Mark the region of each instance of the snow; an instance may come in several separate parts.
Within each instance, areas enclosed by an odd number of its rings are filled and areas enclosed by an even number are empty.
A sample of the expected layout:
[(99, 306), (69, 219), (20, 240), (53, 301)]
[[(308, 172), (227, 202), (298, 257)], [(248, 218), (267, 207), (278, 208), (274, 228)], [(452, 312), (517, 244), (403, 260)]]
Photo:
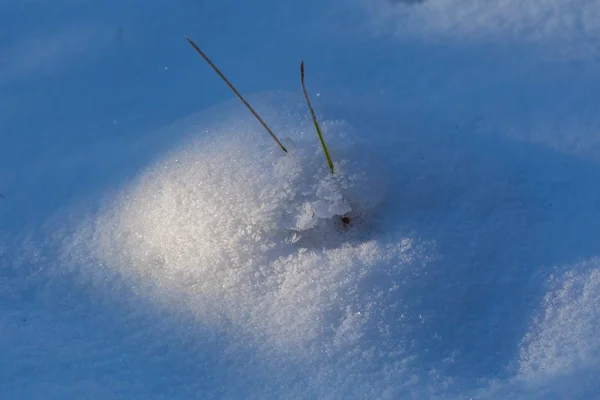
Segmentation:
[[(600, 189), (597, 184), (600, 143), (597, 2), (581, 0), (525, 2), (444, 1), (308, 1), (298, 5), (261, 1), (248, 4), (226, 0), (211, 4), (158, 2), (152, 10), (135, 1), (125, 4), (109, 2), (93, 14), (65, 1), (51, 6), (10, 3), (0, 5), (0, 23), (12, 30), (0, 40), (0, 269), (0, 386), (3, 399), (122, 398), (177, 399), (181, 398), (596, 399), (600, 390), (600, 275), (598, 238)], [(286, 155), (184, 41), (190, 35), (211, 55), (290, 150)], [(337, 171), (331, 176), (300, 89), (298, 63), (306, 59), (306, 81)], [(18, 24), (27, 18), (37, 22), (33, 32)]]
[(382, 0), (368, 1), (358, 0), (374, 20), (373, 24), (400, 36), (424, 37), (444, 40), (449, 37), (454, 40), (473, 42), (502, 42), (533, 43), (538, 45), (552, 43), (555, 52), (558, 47), (568, 47), (579, 50), (584, 46), (593, 54), (597, 54), (594, 37), (600, 27), (598, 20), (600, 9), (595, 1), (566, 0), (558, 2), (550, 0), (543, 0), (533, 3), (514, 0), (502, 0), (491, 3), (478, 0), (465, 0), (458, 4), (452, 0), (422, 1)]
[(572, 374), (581, 371), (582, 366), (592, 366), (597, 369), (599, 357), (599, 345), (597, 341), (590, 340), (598, 329), (599, 278), (596, 259), (592, 259), (551, 280), (552, 286), (543, 299), (543, 312), (532, 325), (531, 330), (526, 336), (524, 341), (526, 345), (521, 350), (519, 376), (526, 377), (538, 375), (561, 376), (566, 372)]

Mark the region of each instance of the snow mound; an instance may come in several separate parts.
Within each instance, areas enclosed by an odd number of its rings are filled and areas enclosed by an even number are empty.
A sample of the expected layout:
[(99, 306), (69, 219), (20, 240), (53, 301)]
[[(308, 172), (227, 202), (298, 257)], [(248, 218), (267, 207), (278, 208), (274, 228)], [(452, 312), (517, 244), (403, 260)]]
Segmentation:
[(596, 398), (600, 387), (597, 378), (600, 371), (600, 345), (597, 340), (600, 330), (600, 278), (599, 259), (593, 258), (574, 266), (570, 265), (566, 273), (559, 273), (548, 281), (549, 288), (543, 299), (540, 311), (534, 319), (520, 346), (520, 354), (510, 377), (504, 380), (492, 380), (487, 383), (486, 388), (475, 392), (473, 398), (498, 399), (508, 398), (523, 399), (547, 399)]
[[(280, 101), (269, 111), (261, 111), (290, 151), (284, 155), (243, 109), (208, 110), (199, 122), (190, 120), (151, 138), (160, 143), (181, 139), (180, 130), (192, 135), (150, 165), (79, 225), (76, 233), (65, 238), (66, 249), (60, 266), (80, 266), (83, 278), (91, 277), (98, 292), (114, 293), (108, 285), (122, 285), (138, 299), (151, 300), (154, 309), (188, 317), (181, 334), (193, 337), (195, 328), (208, 333), (189, 360), (207, 359), (203, 372), (206, 398), (540, 398), (544, 386), (564, 395), (576, 376), (589, 378), (580, 390), (596, 389), (592, 376), (599, 368), (592, 362), (598, 349), (592, 335), (597, 331), (594, 291), (597, 272), (582, 273), (584, 266), (558, 282), (557, 288), (572, 279), (588, 291), (568, 290), (560, 302), (552, 296), (560, 290), (553, 288), (542, 306), (541, 318), (529, 327), (532, 309), (542, 294), (535, 267), (555, 258), (572, 259), (565, 237), (538, 233), (531, 224), (547, 233), (553, 225), (582, 236), (559, 216), (545, 223), (539, 205), (567, 201), (560, 196), (541, 201), (557, 173), (528, 175), (530, 171), (552, 170), (511, 142), (485, 137), (436, 135), (397, 135), (400, 130), (382, 123), (375, 136), (363, 125), (360, 138), (345, 121), (322, 122), (338, 175), (331, 176), (309, 118)], [(545, 182), (535, 194), (529, 190), (528, 179)], [(189, 351), (187, 341), (172, 344)], [(569, 176), (582, 176), (577, 168)], [(385, 153), (387, 163), (375, 154)], [(529, 254), (522, 248), (540, 249)], [(568, 198), (591, 198), (579, 194)]]
[[(405, 354), (409, 345), (402, 338), (414, 323), (405, 298), (406, 283), (419, 274), (430, 258), (425, 244), (414, 238), (395, 233), (384, 233), (380, 228), (378, 211), (385, 198), (385, 170), (344, 123), (324, 123), (324, 132), (332, 150), (337, 173), (331, 177), (314, 132), (290, 131), (282, 138), (290, 153), (284, 154), (251, 123), (236, 121), (219, 127), (173, 151), (146, 171), (119, 194), (105, 203), (103, 210), (83, 223), (69, 246), (68, 252), (83, 257), (83, 265), (102, 265), (120, 275), (140, 294), (162, 305), (190, 310), (200, 322), (234, 338), (243, 347), (261, 349), (266, 364), (278, 364), (272, 370), (281, 372), (291, 365), (304, 369), (303, 377), (315, 376), (319, 369), (324, 374), (311, 384), (326, 389), (338, 385), (359, 390), (395, 391), (402, 387), (398, 381), (405, 372), (404, 368), (411, 358)], [(374, 387), (370, 379), (348, 385), (347, 378), (366, 379), (375, 370), (380, 375)], [(392, 361), (380, 367), (379, 352)], [(296, 385), (288, 372), (282, 384)], [(342, 222), (341, 215), (349, 216), (350, 223)], [(289, 361), (280, 366), (282, 357)]]
[[(597, 383), (589, 378), (596, 376), (600, 368), (600, 342), (596, 339), (600, 333), (600, 260), (593, 259), (580, 265), (561, 276), (553, 278), (552, 287), (545, 297), (541, 315), (537, 318), (524, 341), (519, 368), (519, 378), (536, 381), (542, 380), (557, 381), (569, 377), (569, 382), (580, 381), (578, 391), (593, 384), (597, 390)], [(588, 381), (583, 380), (588, 376)]]

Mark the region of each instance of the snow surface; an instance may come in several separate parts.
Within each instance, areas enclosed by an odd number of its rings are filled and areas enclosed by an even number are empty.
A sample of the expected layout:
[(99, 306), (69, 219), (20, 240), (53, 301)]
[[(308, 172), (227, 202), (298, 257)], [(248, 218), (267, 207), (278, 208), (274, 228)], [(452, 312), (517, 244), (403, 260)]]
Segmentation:
[[(157, 2), (152, 9), (137, 1), (78, 4), (65, 0), (50, 4), (13, 1), (0, 4), (0, 25), (8, 30), (0, 38), (0, 293), (0, 398), (6, 399), (353, 398), (388, 399), (597, 399), (600, 395), (600, 187), (599, 46), (600, 6), (596, 1), (575, 0), (534, 2), (466, 0), (375, 0), (282, 2)], [(187, 34), (198, 41), (246, 95), (291, 151), (285, 155), (185, 42)], [(338, 172), (330, 176), (299, 87), (299, 60), (305, 58), (308, 85)], [(339, 215), (351, 216), (345, 225)]]

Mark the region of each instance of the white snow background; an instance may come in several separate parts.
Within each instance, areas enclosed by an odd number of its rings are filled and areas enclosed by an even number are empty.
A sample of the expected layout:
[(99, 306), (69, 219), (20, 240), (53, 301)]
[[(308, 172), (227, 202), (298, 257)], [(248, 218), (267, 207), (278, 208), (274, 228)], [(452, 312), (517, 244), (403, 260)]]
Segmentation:
[[(600, 399), (600, 186), (600, 3), (584, 1), (382, 0), (279, 2), (156, 2), (153, 6), (137, 1), (78, 4), (67, 0), (54, 3), (9, 1), (0, 5), (0, 152), (0, 308), (0, 399), (265, 399)], [(291, 151), (285, 155), (183, 39), (188, 35), (196, 40), (247, 97)], [(338, 173), (331, 179), (301, 92), (298, 64), (305, 58), (308, 86)], [(352, 223), (345, 228), (337, 215), (350, 209)]]

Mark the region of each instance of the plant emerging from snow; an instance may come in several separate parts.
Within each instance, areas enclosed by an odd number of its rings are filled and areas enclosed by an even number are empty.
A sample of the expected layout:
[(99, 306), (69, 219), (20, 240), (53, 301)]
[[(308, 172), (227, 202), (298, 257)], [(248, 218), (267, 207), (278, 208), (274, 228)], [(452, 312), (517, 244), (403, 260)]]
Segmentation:
[[(311, 203), (311, 210), (317, 217), (327, 219), (337, 215), (341, 218), (343, 225), (347, 226), (351, 221), (349, 213), (353, 210), (342, 195), (339, 180), (335, 175), (335, 170), (333, 162), (308, 94), (305, 83), (304, 74), (304, 64), (303, 60), (300, 66), (302, 88), (313, 123), (327, 162), (330, 172), (334, 178), (323, 180), (319, 185), (317, 191), (317, 195), (320, 199)], [(286, 154), (289, 153), (287, 149), (260, 116), (228, 79), (212, 61), (199, 47), (190, 37), (185, 38), (196, 51), (213, 69), (234, 93)]]

